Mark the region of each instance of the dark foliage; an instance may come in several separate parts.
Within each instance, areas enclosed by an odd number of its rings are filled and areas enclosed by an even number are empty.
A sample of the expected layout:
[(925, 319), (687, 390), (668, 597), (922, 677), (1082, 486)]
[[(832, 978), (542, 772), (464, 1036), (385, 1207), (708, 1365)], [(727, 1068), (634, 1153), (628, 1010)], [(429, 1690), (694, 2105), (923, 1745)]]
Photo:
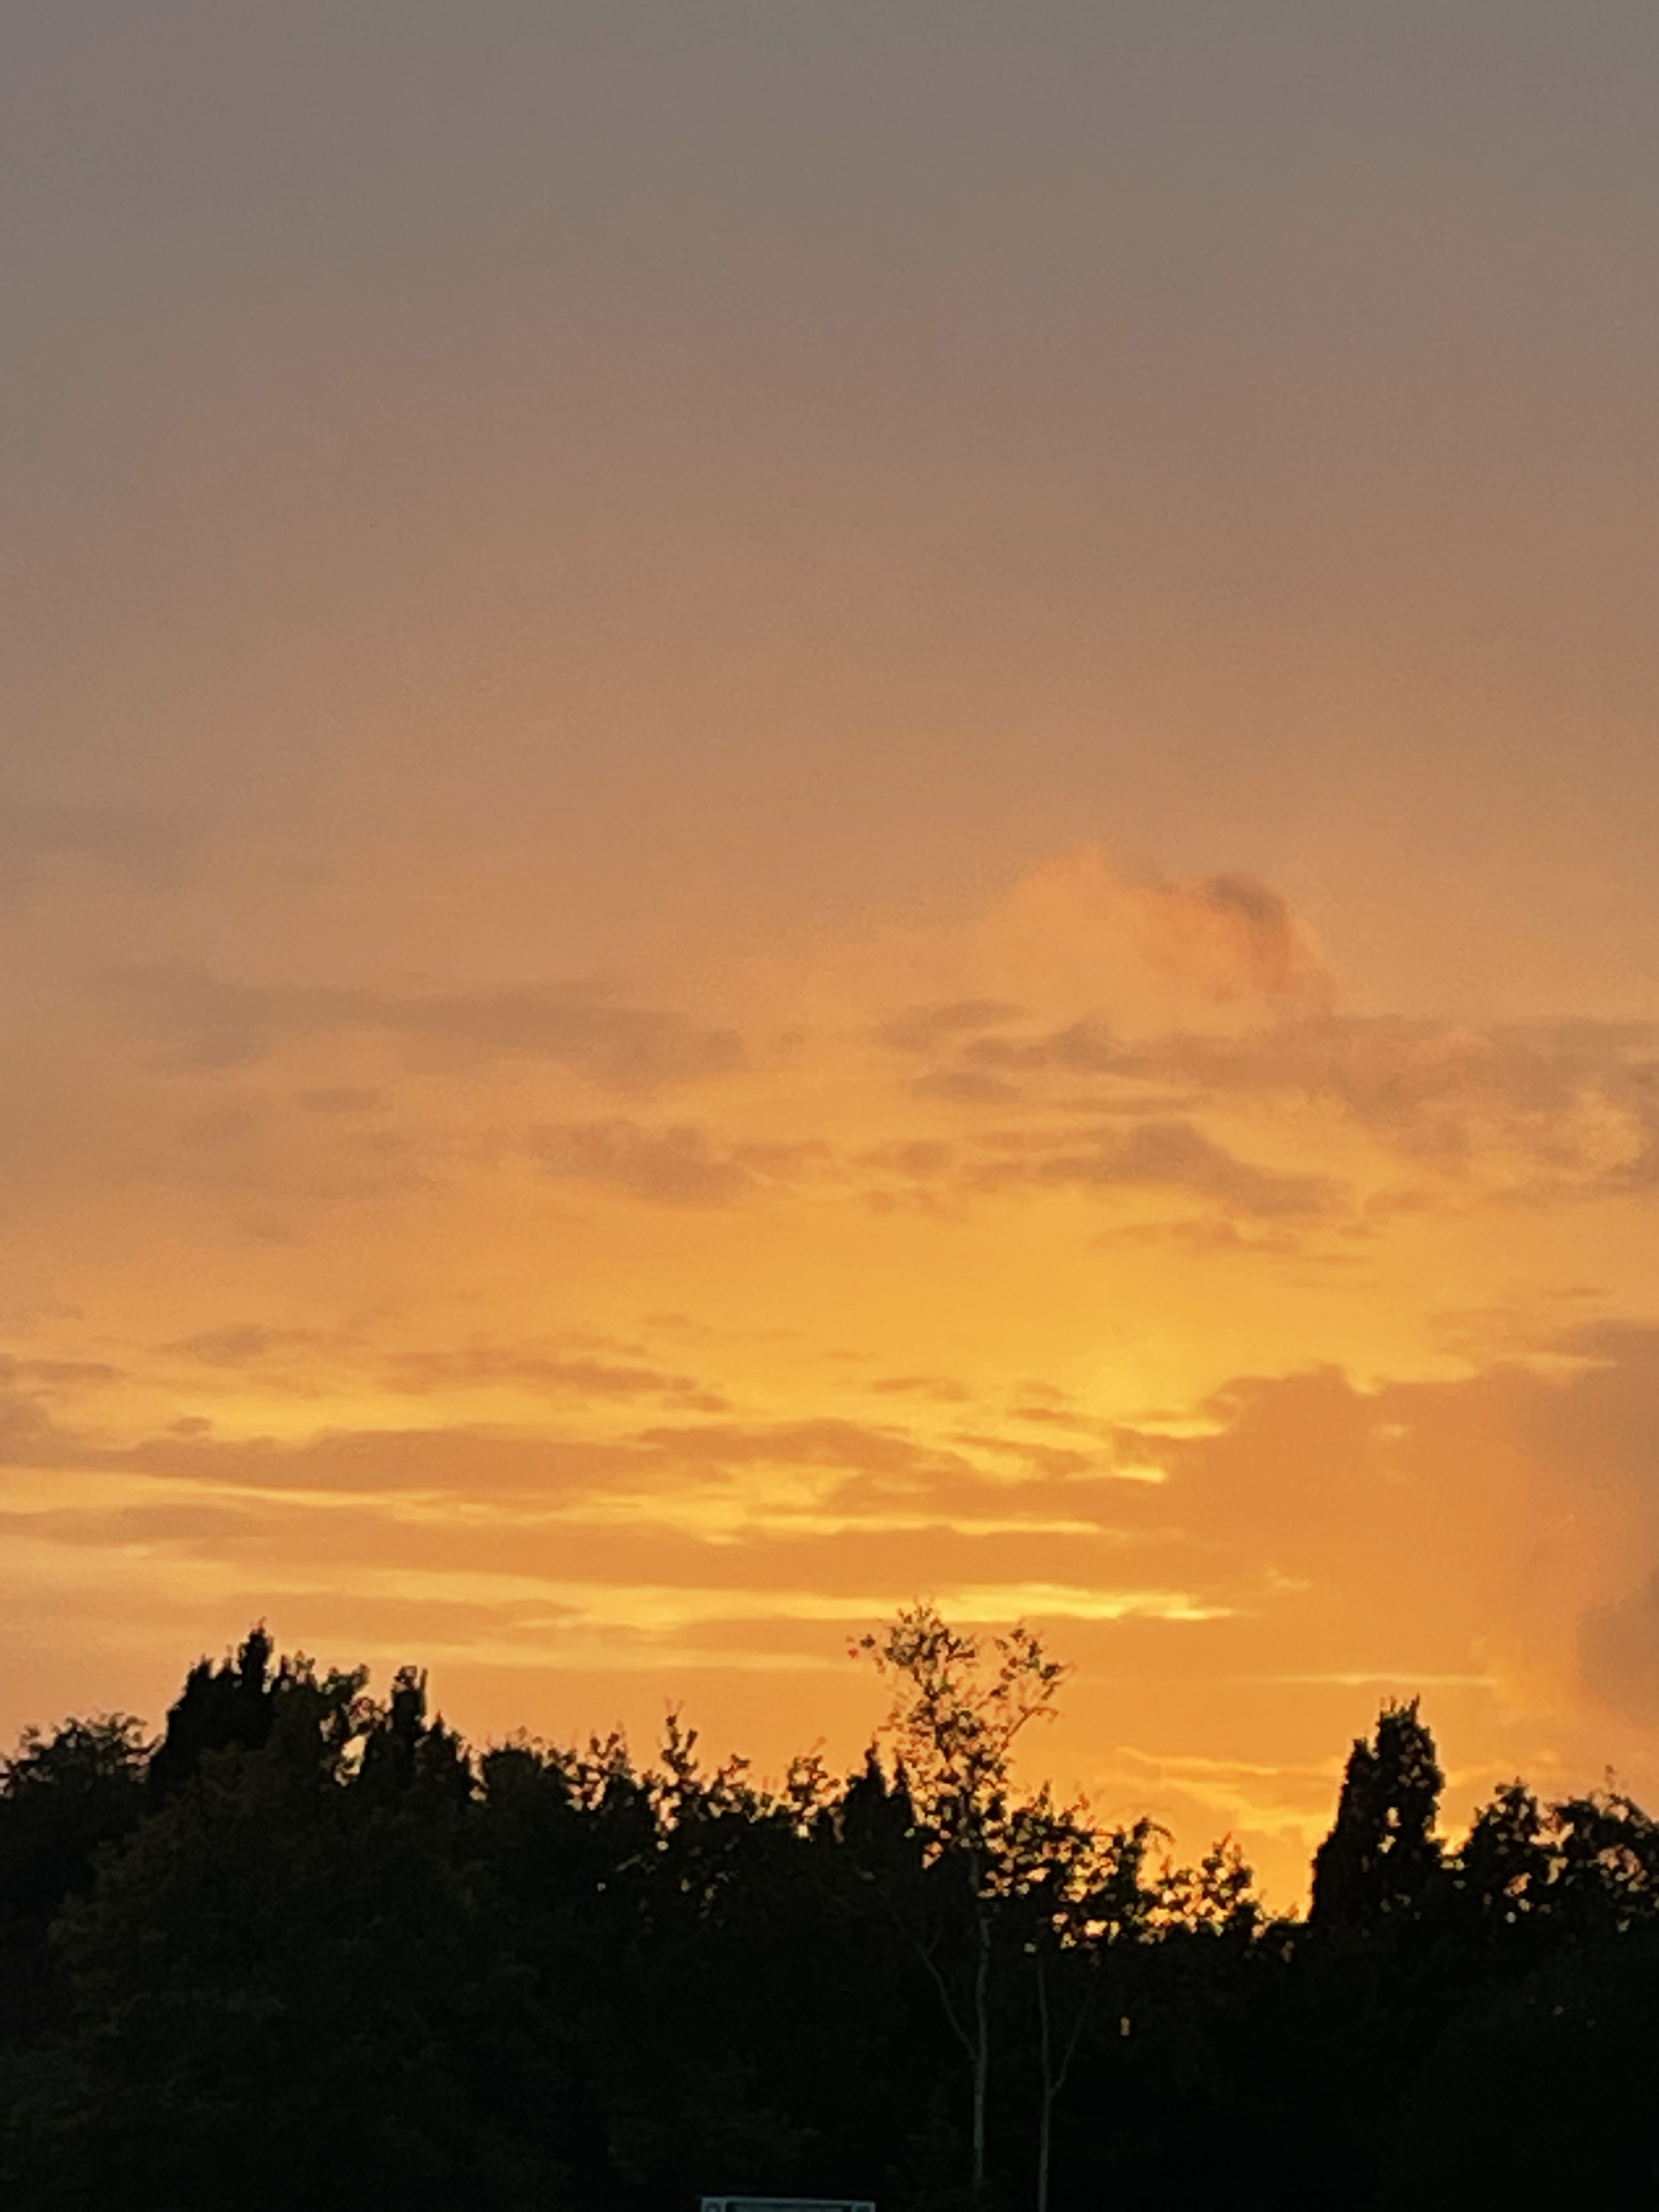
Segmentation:
[(808, 1759), (766, 1789), (737, 1760), (710, 1769), (676, 1715), (649, 1766), (617, 1739), (565, 1749), (521, 1739), (475, 1755), (428, 1711), (424, 1676), (404, 1669), (379, 1704), (360, 1672), (323, 1674), (255, 1631), (231, 1657), (192, 1668), (156, 1747), (119, 1715), (28, 1735), (0, 1772), (0, 2051), (5, 2202), (25, 2209), (451, 2207), (665, 2212), (712, 2190), (872, 2196), (886, 2212), (1081, 2211), (1124, 2197), (1177, 2206), (1468, 2206), (1585, 2185), (1633, 2203), (1659, 2193), (1659, 1826), (1616, 1791), (1541, 1806), (1520, 1782), (1498, 1788), (1455, 1851), (1436, 1837), (1441, 1772), (1416, 1705), (1388, 1708), (1351, 1756), (1306, 1923), (1265, 1920), (1236, 1851), (1172, 1869), (1150, 1822), (1112, 1832), (1012, 1780), (1007, 1749), (1062, 1675), (1024, 1632), (986, 1651), (917, 1607), (872, 1649), (901, 1688), (886, 1743), (845, 1784)]

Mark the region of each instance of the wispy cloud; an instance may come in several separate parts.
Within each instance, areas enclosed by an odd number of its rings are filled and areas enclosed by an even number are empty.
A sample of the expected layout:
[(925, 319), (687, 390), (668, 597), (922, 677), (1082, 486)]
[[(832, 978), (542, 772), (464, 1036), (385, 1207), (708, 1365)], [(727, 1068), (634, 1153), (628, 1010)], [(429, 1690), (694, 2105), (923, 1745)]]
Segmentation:
[(379, 1371), (386, 1387), (409, 1396), (434, 1396), (507, 1386), (559, 1400), (626, 1401), (647, 1398), (664, 1400), (683, 1408), (714, 1413), (728, 1409), (728, 1400), (693, 1376), (645, 1364), (512, 1344), (481, 1344), (455, 1349), (411, 1351), (393, 1355), (382, 1364)]
[(1023, 1009), (1015, 1004), (988, 999), (971, 999), (914, 1005), (880, 1024), (875, 1033), (879, 1042), (900, 1052), (933, 1054), (943, 1045), (1005, 1026), (1021, 1018)]
[(1164, 1146), (1171, 1158), (1206, 1116), (1251, 1117), (1266, 1124), (1293, 1112), (1309, 1140), (1321, 1140), (1310, 1115), (1327, 1116), (1327, 1144), (1346, 1125), (1400, 1167), (1526, 1197), (1644, 1188), (1659, 1180), (1659, 1025), (1589, 1022), (1466, 1025), (1422, 1019), (1323, 1014), (1212, 1033), (1188, 1030), (1122, 1039), (1094, 1018), (1047, 1030), (1010, 1026), (993, 1035), (941, 1035), (911, 1049), (934, 1053), (934, 1064), (907, 1082), (909, 1095), (949, 1106), (1027, 1109), (1074, 1120), (1141, 1120), (1126, 1140), (1082, 1153), (1064, 1180), (1106, 1182), (1120, 1152), (1129, 1165)]
[(762, 1191), (792, 1185), (804, 1170), (826, 1158), (830, 1148), (821, 1142), (738, 1143), (722, 1146), (696, 1126), (680, 1124), (656, 1127), (615, 1118), (544, 1128), (532, 1133), (528, 1149), (536, 1164), (550, 1175), (611, 1188), (648, 1202), (676, 1206), (719, 1206), (734, 1204)]
[(992, 1158), (968, 1171), (967, 1182), (981, 1189), (1057, 1187), (1099, 1191), (1152, 1190), (1200, 1200), (1250, 1218), (1310, 1218), (1330, 1213), (1342, 1202), (1342, 1187), (1328, 1176), (1285, 1173), (1251, 1164), (1230, 1152), (1188, 1121), (1144, 1122), (1125, 1131), (1109, 1127), (1085, 1133), (1080, 1138), (1043, 1134), (1004, 1142)]
[(171, 1066), (209, 1070), (257, 1061), (292, 1042), (331, 1033), (377, 1034), (429, 1060), (465, 1066), (514, 1060), (543, 1060), (574, 1069), (610, 1089), (632, 1092), (734, 1071), (744, 1065), (744, 1046), (735, 1030), (700, 1026), (675, 1012), (623, 1002), (592, 985), (565, 983), (428, 992), (240, 983), (182, 963), (131, 965), (108, 970), (96, 985), (159, 1040)]

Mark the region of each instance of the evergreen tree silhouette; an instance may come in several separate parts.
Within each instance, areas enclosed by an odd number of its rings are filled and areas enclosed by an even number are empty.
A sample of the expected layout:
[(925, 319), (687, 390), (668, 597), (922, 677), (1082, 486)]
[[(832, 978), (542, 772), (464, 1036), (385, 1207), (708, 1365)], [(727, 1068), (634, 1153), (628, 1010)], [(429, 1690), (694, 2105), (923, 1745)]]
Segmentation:
[(1443, 1780), (1432, 1740), (1414, 1698), (1406, 1705), (1386, 1704), (1380, 1713), (1374, 1740), (1355, 1739), (1346, 1766), (1334, 1827), (1319, 1849), (1314, 1863), (1310, 1924), (1316, 1929), (1368, 1930), (1420, 1914), (1442, 1875), (1442, 1849), (1433, 1833)]

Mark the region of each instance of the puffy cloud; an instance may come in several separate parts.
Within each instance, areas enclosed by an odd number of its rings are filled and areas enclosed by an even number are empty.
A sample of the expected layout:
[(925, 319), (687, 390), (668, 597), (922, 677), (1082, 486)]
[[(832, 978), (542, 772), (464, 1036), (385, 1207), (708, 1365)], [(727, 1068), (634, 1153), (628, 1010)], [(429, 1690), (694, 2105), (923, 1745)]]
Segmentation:
[(1328, 990), (1324, 964), (1311, 933), (1276, 889), (1237, 872), (1181, 881), (1128, 878), (1097, 846), (1086, 846), (1056, 857), (1026, 876), (991, 910), (981, 935), (994, 963), (1030, 982), (1023, 995), (1051, 1003), (1055, 990), (1085, 1006), (1134, 1001), (1143, 1012), (1159, 997), (1212, 1007), (1317, 1006)]
[(1278, 1664), (1290, 1664), (1298, 1611), (1318, 1626), (1325, 1667), (1389, 1664), (1409, 1687), (1409, 1674), (1486, 1672), (1521, 1709), (1567, 1713), (1586, 1689), (1651, 1727), (1659, 1713), (1632, 1685), (1644, 1680), (1652, 1588), (1631, 1595), (1631, 1570), (1659, 1559), (1659, 1330), (1626, 1325), (1615, 1332), (1576, 1331), (1539, 1362), (1508, 1362), (1458, 1380), (1390, 1382), (1364, 1392), (1335, 1370), (1237, 1382), (1212, 1401), (1212, 1434), (1140, 1439), (1170, 1472), (1169, 1496), (1194, 1541), (1213, 1549), (1218, 1560), (1255, 1557), (1284, 1580)]
[(1304, 992), (1322, 977), (1322, 967), (1309, 933), (1279, 891), (1253, 878), (1235, 872), (1180, 883), (1155, 880), (1123, 886), (1119, 897), (1150, 960), (1224, 1002), (1241, 996), (1279, 1002)]

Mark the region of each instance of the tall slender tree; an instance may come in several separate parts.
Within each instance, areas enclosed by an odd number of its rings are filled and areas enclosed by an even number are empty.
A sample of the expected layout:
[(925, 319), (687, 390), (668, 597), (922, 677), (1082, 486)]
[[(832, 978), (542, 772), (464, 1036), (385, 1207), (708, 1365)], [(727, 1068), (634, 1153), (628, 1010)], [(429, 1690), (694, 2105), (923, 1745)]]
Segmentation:
[(970, 2179), (975, 2191), (984, 2189), (988, 2172), (988, 2126), (993, 2062), (992, 1972), (996, 1928), (1010, 1901), (1041, 1881), (1057, 1824), (1052, 1806), (1041, 1819), (1016, 1796), (1012, 1767), (1014, 1742), (1033, 1721), (1053, 1717), (1054, 1695), (1069, 1668), (1048, 1656), (1036, 1635), (1022, 1623), (991, 1639), (988, 1655), (977, 1637), (951, 1628), (931, 1601), (901, 1610), (882, 1634), (864, 1637), (858, 1645), (894, 1685), (894, 1701), (884, 1730), (895, 1752), (924, 1838), (924, 1857), (937, 1878), (958, 1886), (968, 1918), (967, 1975), (955, 1982), (926, 1948), (919, 1945), (951, 2033), (965, 2056), (970, 2081)]

